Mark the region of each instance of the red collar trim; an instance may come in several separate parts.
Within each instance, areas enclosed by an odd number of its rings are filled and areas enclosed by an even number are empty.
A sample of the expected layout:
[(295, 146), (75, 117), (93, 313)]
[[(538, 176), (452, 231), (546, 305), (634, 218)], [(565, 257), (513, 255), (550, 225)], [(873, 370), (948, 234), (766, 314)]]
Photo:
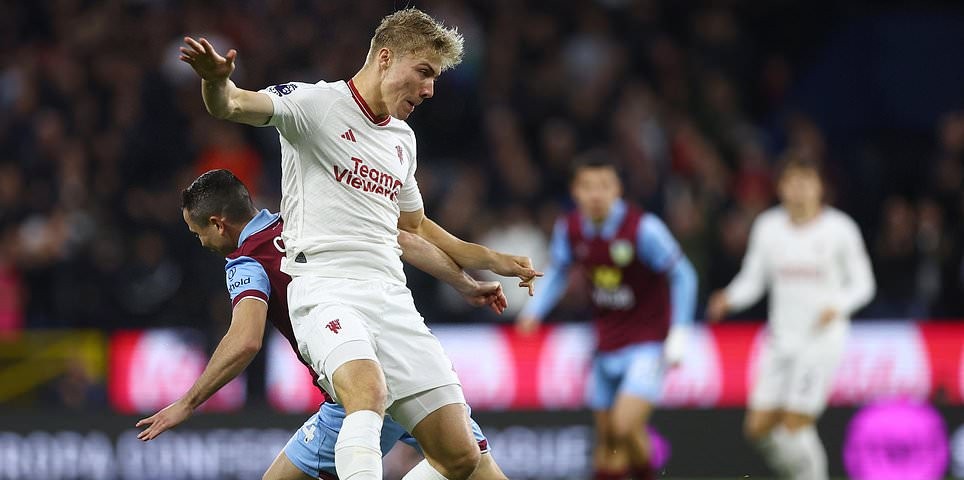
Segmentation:
[(373, 123), (379, 126), (383, 126), (388, 124), (391, 118), (390, 114), (380, 118), (376, 117), (355, 86), (351, 78), (347, 83), (353, 98), (356, 103), (361, 109), (365, 116)]

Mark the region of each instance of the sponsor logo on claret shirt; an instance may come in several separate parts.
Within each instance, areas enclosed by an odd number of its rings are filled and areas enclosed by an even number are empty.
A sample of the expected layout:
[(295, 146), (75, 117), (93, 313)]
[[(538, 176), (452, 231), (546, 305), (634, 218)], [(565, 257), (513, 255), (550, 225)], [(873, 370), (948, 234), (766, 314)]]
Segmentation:
[(251, 281), (250, 277), (246, 277), (229, 285), (229, 289), (234, 290), (240, 287), (241, 286), (246, 285), (251, 283)]

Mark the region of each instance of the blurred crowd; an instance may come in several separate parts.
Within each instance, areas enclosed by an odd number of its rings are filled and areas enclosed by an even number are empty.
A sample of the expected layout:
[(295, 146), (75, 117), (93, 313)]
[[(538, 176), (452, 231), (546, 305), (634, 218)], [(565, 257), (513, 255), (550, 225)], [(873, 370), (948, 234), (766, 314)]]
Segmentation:
[[(409, 120), (419, 139), (419, 179), (428, 214), (456, 235), (547, 262), (546, 243), (554, 218), (568, 208), (568, 168), (577, 154), (603, 148), (621, 165), (626, 197), (663, 217), (699, 273), (701, 297), (729, 282), (739, 267), (753, 216), (776, 202), (772, 167), (789, 147), (824, 160), (834, 204), (855, 216), (863, 231), (879, 283), (877, 298), (860, 316), (879, 318), (950, 318), (963, 316), (964, 114), (950, 106), (923, 131), (879, 133), (843, 147), (789, 98), (815, 47), (801, 38), (816, 38), (832, 25), (795, 2), (610, 0), (547, 2), (440, 0), (414, 3), (464, 33), (467, 53), (462, 65), (440, 77), (434, 97)], [(197, 76), (176, 58), (184, 35), (205, 36), (222, 52), (234, 47), (240, 52), (234, 82), (250, 90), (285, 82), (347, 79), (362, 65), (375, 24), (398, 3), (377, 1), (274, 1), (55, 0), (42, 2), (4, 2), (0, 8), (0, 331), (54, 327), (131, 328), (188, 324), (218, 333), (230, 318), (221, 258), (202, 250), (180, 219), (179, 192), (200, 172), (219, 167), (231, 169), (254, 191), (258, 205), (277, 210), (280, 186), (279, 149), (276, 131), (239, 126), (209, 118), (201, 102)], [(416, 301), (429, 321), (491, 321), (490, 313), (469, 309), (447, 289), (420, 272), (409, 272)], [(556, 314), (560, 319), (580, 319), (584, 308), (580, 295), (570, 295)], [(888, 145), (913, 145), (913, 154), (897, 155)], [(513, 286), (512, 305), (524, 303)], [(910, 170), (913, 176), (879, 174)], [(763, 318), (760, 308), (745, 316)]]

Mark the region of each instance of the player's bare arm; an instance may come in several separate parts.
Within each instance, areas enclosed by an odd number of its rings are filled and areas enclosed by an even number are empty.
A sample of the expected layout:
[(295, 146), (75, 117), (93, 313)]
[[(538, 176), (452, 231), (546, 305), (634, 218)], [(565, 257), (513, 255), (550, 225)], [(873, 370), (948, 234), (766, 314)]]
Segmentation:
[(713, 293), (708, 300), (706, 311), (707, 320), (713, 323), (721, 321), (726, 315), (728, 313), (729, 307), (728, 299), (724, 290), (720, 290)]
[(238, 88), (230, 78), (235, 68), (236, 50), (231, 49), (222, 57), (205, 38), (196, 39), (184, 37), (186, 47), (180, 47), (180, 59), (191, 66), (202, 79), (202, 95), (206, 109), (213, 117), (256, 126), (264, 126), (273, 115), (273, 104), (266, 94)]
[(507, 302), (499, 282), (479, 282), (464, 272), (460, 266), (450, 257), (433, 244), (418, 236), (401, 230), (398, 240), (403, 252), (402, 259), (413, 266), (452, 286), (473, 306), (488, 306), (498, 314), (502, 313), (507, 306)]
[(189, 418), (193, 411), (221, 388), (241, 373), (261, 349), (267, 315), (267, 303), (253, 298), (247, 298), (241, 300), (234, 308), (231, 325), (219, 344), (202, 374), (186, 394), (172, 404), (149, 417), (140, 420), (136, 423), (136, 427), (147, 426), (138, 435), (138, 439), (145, 441), (152, 440), (165, 431), (175, 427)]
[(818, 321), (818, 327), (821, 328), (827, 327), (829, 325), (836, 319), (840, 317), (839, 312), (836, 308), (832, 307), (827, 307), (821, 311)]
[(534, 292), (534, 283), (536, 278), (544, 274), (534, 269), (529, 257), (511, 255), (497, 252), (481, 245), (461, 240), (445, 230), (433, 221), (424, 215), (424, 209), (412, 212), (401, 212), (398, 223), (399, 229), (420, 236), (438, 247), (464, 268), (474, 270), (489, 270), (497, 274), (508, 277), (518, 277), (521, 281), (519, 287), (528, 288), (531, 296)]

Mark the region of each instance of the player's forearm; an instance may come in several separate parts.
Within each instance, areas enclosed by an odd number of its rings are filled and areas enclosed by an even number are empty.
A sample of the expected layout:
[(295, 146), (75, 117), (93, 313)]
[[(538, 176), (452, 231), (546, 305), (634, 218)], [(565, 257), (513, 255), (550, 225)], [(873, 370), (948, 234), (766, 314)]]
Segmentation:
[(438, 247), (417, 235), (402, 231), (398, 238), (402, 251), (402, 260), (417, 268), (450, 285), (458, 291), (464, 291), (472, 288), (476, 284), (475, 280), (464, 272), (459, 264)]
[(481, 245), (456, 239), (457, 241), (448, 246), (448, 249), (442, 249), (457, 262), (465, 268), (471, 270), (489, 270), (493, 269), (496, 263), (496, 252), (488, 248)]
[(216, 349), (204, 371), (189, 391), (184, 395), (183, 400), (194, 410), (207, 400), (221, 388), (239, 375), (243, 371), (256, 355), (260, 349), (260, 345), (254, 345), (240, 339), (232, 338), (226, 335)]
[(672, 309), (672, 315), (671, 322), (673, 326), (682, 326), (691, 324), (693, 321), (697, 298), (698, 282), (696, 273), (691, 263), (684, 257), (680, 257), (669, 272), (670, 286), (670, 297)]
[(747, 268), (745, 266), (725, 289), (728, 311), (734, 312), (743, 310), (751, 306), (761, 299), (765, 291), (765, 280), (762, 272), (755, 268)]
[(842, 292), (838, 308), (841, 315), (845, 317), (849, 317), (872, 300), (876, 290), (876, 286), (869, 260), (865, 257), (862, 259), (855, 259), (850, 266), (850, 282)]
[(214, 352), (204, 371), (183, 399), (192, 409), (196, 408), (244, 370), (261, 348), (267, 316), (267, 303), (253, 298), (246, 298), (239, 301), (234, 308), (231, 325)]
[(218, 346), (203, 373), (184, 397), (185, 402), (194, 410), (207, 400), (222, 387), (235, 378), (245, 369), (258, 352), (260, 348), (230, 338), (226, 336)]
[(497, 253), (487, 247), (460, 239), (445, 230), (430, 219), (425, 218), (414, 233), (431, 242), (463, 268), (471, 270), (491, 270), (496, 263)]
[(762, 258), (751, 243), (740, 271), (725, 290), (729, 312), (733, 312), (743, 310), (756, 303), (765, 294), (766, 284), (765, 272)]
[(228, 77), (227, 79), (216, 81), (209, 81), (202, 78), (202, 95), (203, 101), (207, 110), (213, 117), (221, 119), (228, 119), (231, 115), (232, 111), (231, 104), (232, 96), (238, 88)]

